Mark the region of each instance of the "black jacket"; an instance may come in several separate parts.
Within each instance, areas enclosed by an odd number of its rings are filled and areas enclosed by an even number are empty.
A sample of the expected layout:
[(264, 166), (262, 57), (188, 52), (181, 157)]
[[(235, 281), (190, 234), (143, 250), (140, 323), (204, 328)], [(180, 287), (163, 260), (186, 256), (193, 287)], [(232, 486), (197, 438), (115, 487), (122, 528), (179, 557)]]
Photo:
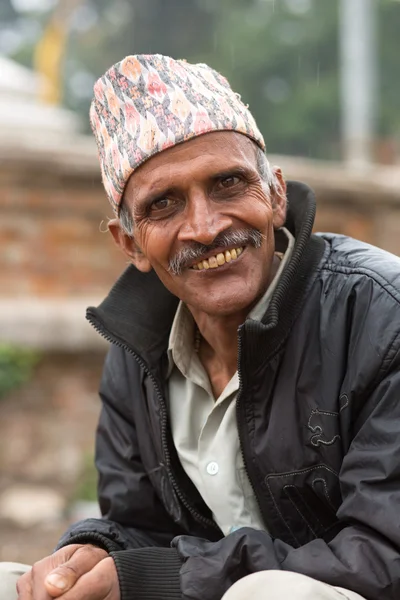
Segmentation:
[(244, 528), (223, 537), (209, 510), (180, 465), (173, 443), (168, 418), (168, 393), (166, 378), (168, 337), (178, 300), (169, 294), (154, 274), (141, 274), (132, 267), (125, 272), (100, 307), (87, 309), (90, 323), (112, 343), (106, 362), (100, 391), (102, 410), (97, 435), (96, 461), (99, 472), (99, 498), (104, 519), (83, 521), (71, 527), (58, 546), (80, 542), (97, 544), (112, 553), (117, 567), (123, 600), (162, 599), (218, 600), (237, 579), (261, 569), (282, 569), (302, 573), (328, 583), (353, 590), (369, 600), (399, 600), (400, 589), (400, 260), (386, 252), (340, 235), (311, 235), (315, 208), (313, 193), (303, 184), (289, 184), (289, 211), (286, 225), (296, 238), (294, 253), (284, 271), (262, 322), (247, 320), (238, 330), (240, 391), (237, 402), (237, 424), (245, 466), (265, 521), (265, 532)]

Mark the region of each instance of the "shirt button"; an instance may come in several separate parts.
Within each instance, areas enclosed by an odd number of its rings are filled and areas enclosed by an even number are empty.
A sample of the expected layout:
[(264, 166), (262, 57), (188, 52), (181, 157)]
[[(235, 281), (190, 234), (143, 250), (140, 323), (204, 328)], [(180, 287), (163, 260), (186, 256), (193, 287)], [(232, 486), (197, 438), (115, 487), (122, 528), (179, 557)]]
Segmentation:
[(218, 473), (219, 469), (219, 467), (217, 463), (215, 462), (209, 462), (206, 468), (208, 474), (211, 475), (215, 475)]

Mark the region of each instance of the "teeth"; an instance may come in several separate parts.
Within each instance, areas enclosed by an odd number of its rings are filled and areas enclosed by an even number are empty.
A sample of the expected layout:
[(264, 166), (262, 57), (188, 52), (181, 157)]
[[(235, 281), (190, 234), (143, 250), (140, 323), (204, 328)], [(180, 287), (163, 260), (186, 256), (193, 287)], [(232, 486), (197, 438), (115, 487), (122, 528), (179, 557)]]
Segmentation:
[(217, 268), (222, 265), (238, 258), (243, 251), (243, 246), (235, 249), (227, 250), (224, 253), (220, 253), (215, 256), (209, 258), (199, 262), (191, 267), (195, 270), (204, 270), (213, 269)]

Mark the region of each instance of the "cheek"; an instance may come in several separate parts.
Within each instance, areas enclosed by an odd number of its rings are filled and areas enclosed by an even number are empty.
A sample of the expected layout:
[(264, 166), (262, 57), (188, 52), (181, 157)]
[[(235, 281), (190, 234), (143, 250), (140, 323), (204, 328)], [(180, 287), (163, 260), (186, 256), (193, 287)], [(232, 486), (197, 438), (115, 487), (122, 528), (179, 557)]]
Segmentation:
[(259, 230), (266, 235), (273, 230), (273, 219), (274, 215), (271, 203), (269, 199), (261, 190), (246, 195), (240, 207), (240, 216), (238, 215), (246, 224)]
[(169, 259), (172, 243), (172, 237), (167, 227), (160, 227), (153, 223), (148, 223), (139, 232), (138, 239), (137, 241), (153, 268), (157, 265), (168, 266)]

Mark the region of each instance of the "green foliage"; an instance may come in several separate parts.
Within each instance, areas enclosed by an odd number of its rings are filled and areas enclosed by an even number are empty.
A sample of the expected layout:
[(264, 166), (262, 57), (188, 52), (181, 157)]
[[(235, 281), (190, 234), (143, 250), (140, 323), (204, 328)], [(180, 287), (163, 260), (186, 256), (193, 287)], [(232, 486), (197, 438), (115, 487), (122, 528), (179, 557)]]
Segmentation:
[(19, 348), (7, 345), (0, 345), (0, 399), (16, 388), (29, 381), (32, 375), (33, 370), (41, 356), (35, 351), (29, 349)]
[(303, 2), (265, 0), (249, 2), (241, 0), (223, 0), (224, 9), (218, 19), (218, 66), (248, 103), (265, 138), (270, 152), (331, 158), (338, 154), (339, 136), (338, 36), (338, 2), (330, 0), (310, 0)]
[(380, 0), (380, 18), (378, 40), (379, 45), (378, 82), (380, 90), (380, 111), (379, 128), (382, 134), (396, 139), (399, 144), (400, 141), (400, 113), (399, 108), (400, 86), (400, 56), (398, 38), (400, 27), (400, 2), (392, 0)]

